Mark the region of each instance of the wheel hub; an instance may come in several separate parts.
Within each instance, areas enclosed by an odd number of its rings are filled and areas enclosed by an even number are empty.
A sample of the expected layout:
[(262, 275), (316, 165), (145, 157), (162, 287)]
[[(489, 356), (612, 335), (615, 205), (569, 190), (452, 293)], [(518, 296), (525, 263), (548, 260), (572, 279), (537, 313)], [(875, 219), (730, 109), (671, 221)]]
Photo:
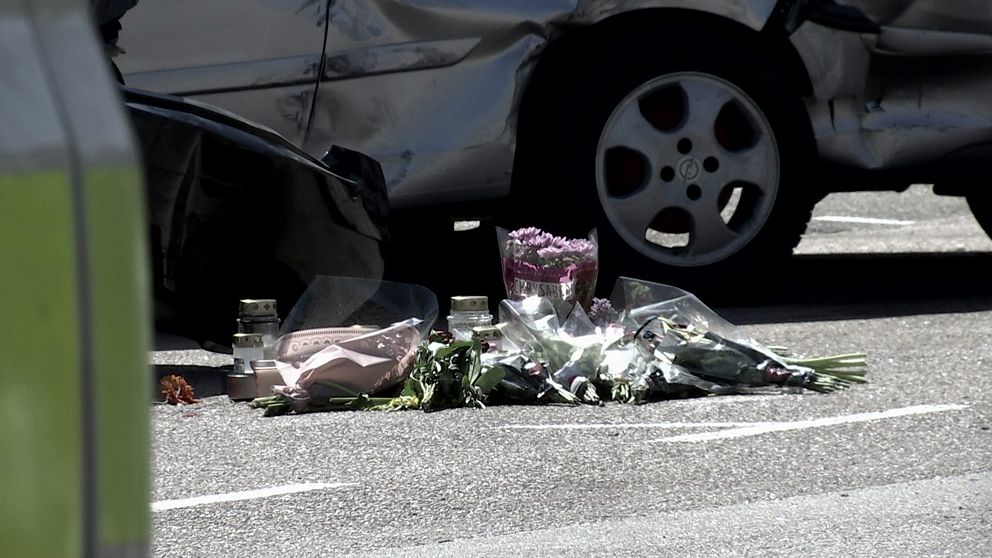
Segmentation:
[(694, 157), (688, 156), (681, 159), (678, 163), (677, 168), (677, 172), (682, 181), (687, 184), (696, 180), (701, 173), (702, 167), (699, 161)]

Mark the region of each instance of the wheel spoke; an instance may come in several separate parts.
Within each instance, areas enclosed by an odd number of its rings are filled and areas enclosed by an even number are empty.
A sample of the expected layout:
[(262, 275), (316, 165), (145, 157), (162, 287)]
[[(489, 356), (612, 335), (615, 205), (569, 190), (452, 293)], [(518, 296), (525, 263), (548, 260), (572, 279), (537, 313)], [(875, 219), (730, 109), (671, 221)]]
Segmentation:
[(735, 98), (731, 90), (701, 81), (689, 79), (680, 82), (680, 86), (686, 94), (687, 120), (681, 131), (696, 134), (700, 137), (712, 138), (716, 120), (722, 108)]
[(661, 187), (652, 182), (645, 188), (629, 196), (609, 198), (607, 202), (610, 206), (613, 220), (616, 226), (629, 232), (632, 237), (642, 240), (653, 219), (664, 209), (673, 205), (666, 197)]
[(690, 209), (693, 223), (690, 241), (688, 247), (688, 253), (692, 256), (701, 256), (723, 249), (737, 240), (737, 234), (728, 227), (721, 217), (712, 197), (708, 196), (701, 201), (705, 203), (694, 204)]
[(721, 159), (719, 176), (724, 183), (737, 182), (745, 182), (753, 185), (764, 193), (768, 193), (774, 189), (778, 178), (777, 173), (779, 162), (777, 152), (770, 137), (762, 136), (753, 147), (733, 152), (725, 152)]
[(666, 135), (656, 129), (644, 118), (636, 101), (630, 101), (613, 120), (604, 132), (601, 148), (605, 150), (616, 147), (626, 147), (639, 152), (653, 162), (656, 153), (662, 151), (661, 144), (665, 141)]

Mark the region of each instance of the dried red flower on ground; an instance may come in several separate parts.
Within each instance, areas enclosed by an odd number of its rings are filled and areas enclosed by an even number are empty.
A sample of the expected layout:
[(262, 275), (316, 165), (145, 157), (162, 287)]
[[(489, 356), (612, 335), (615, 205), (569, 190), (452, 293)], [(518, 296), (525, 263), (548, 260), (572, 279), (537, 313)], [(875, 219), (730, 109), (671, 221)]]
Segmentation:
[(200, 400), (196, 398), (193, 388), (186, 381), (183, 377), (176, 375), (165, 376), (160, 380), (161, 392), (164, 397), (166, 402), (173, 405), (198, 403)]

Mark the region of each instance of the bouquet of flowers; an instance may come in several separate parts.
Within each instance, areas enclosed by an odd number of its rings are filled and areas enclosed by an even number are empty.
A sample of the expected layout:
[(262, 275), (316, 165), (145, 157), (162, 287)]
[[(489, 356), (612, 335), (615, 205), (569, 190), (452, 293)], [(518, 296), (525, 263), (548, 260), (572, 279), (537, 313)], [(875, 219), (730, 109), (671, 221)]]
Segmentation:
[[(654, 396), (667, 396), (691, 393), (727, 394), (754, 387), (775, 386), (801, 388), (824, 393), (845, 389), (856, 383), (865, 383), (866, 358), (863, 353), (848, 354), (806, 359), (794, 357), (781, 348), (771, 348), (752, 339), (743, 331), (724, 319), (691, 294), (674, 287), (621, 277), (612, 297), (615, 304), (624, 309), (610, 316), (623, 325), (628, 334), (604, 350), (603, 381), (612, 387), (613, 399), (623, 402), (638, 402)], [(609, 314), (612, 304), (597, 300), (596, 306), (600, 314)]]
[[(288, 385), (271, 397), (257, 398), (254, 403), (269, 415), (330, 410), (387, 410), (418, 409), (429, 411), (465, 407), (482, 408), (490, 404), (600, 404), (607, 400), (625, 403), (708, 394), (733, 394), (766, 387), (829, 393), (865, 382), (866, 356), (860, 353), (803, 359), (793, 356), (781, 348), (763, 345), (687, 292), (670, 286), (620, 277), (611, 299), (593, 299), (588, 313), (579, 302), (550, 297), (528, 297), (521, 300), (503, 300), (499, 309), (502, 340), (495, 348), (478, 340), (455, 341), (450, 334), (435, 332), (425, 336), (415, 328), (424, 324), (419, 320), (410, 320), (348, 340), (338, 341), (308, 357), (297, 372), (284, 362), (279, 367)], [(282, 344), (298, 362), (318, 347), (300, 342), (307, 351), (294, 352), (292, 342)], [(531, 228), (516, 236), (533, 239), (544, 234)]]
[(569, 239), (552, 235), (537, 228), (529, 227), (508, 232), (502, 229), (497, 231), (502, 249), (503, 276), (508, 298), (518, 300), (533, 296), (545, 297), (557, 301), (577, 302), (585, 308), (590, 308), (598, 274), (598, 248), (593, 235), (588, 239)]
[(601, 402), (594, 384), (602, 361), (602, 350), (608, 339), (604, 332), (593, 325), (580, 304), (556, 301), (546, 298), (531, 297), (521, 301), (505, 300), (501, 303), (499, 313), (501, 321), (500, 329), (504, 337), (504, 344), (512, 353), (521, 354), (533, 362), (540, 363), (548, 372), (550, 378), (576, 396), (579, 401), (596, 405)]

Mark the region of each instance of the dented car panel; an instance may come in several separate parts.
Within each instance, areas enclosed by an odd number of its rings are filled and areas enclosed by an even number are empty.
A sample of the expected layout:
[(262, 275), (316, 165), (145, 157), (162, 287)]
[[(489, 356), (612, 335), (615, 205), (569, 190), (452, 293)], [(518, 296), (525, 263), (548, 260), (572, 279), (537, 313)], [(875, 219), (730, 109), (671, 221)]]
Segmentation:
[(963, 154), (965, 148), (992, 141), (992, 3), (983, 0), (956, 2), (903, 0), (886, 2), (861, 0), (840, 2), (858, 8), (880, 26), (879, 34), (863, 34), (829, 28), (807, 20), (790, 38), (814, 83), (814, 96), (807, 102), (821, 159), (854, 169), (879, 170), (909, 167)]
[(184, 334), (228, 342), (232, 301), (265, 293), (286, 301), (295, 301), (318, 274), (381, 279), (384, 269), (382, 247), (388, 236), (388, 206), (381, 171), (374, 161), (358, 153), (334, 148), (324, 161), (315, 160), (272, 131), (203, 104), (126, 88), (124, 95), (142, 153), (146, 180), (155, 297), (172, 307), (189, 328)]
[[(933, 162), (992, 137), (992, 4), (986, 0), (838, 0), (834, 2), (738, 0), (217, 0), (203, 5), (192, 0), (144, 0), (125, 17), (121, 44), (129, 53), (118, 59), (130, 84), (163, 92), (178, 93), (211, 102), (271, 127), (318, 156), (334, 142), (369, 154), (381, 161), (393, 204), (397, 207), (501, 197), (509, 193), (517, 139), (519, 108), (544, 48), (578, 28), (594, 27), (619, 16), (676, 9), (708, 14), (759, 32), (784, 11), (793, 19), (784, 28), (813, 90), (805, 100), (820, 156), (829, 163), (870, 171)], [(809, 14), (825, 7), (853, 8), (861, 21), (855, 27)]]
[(373, 153), (382, 165), (394, 207), (427, 203), (438, 195), (465, 200), (508, 195), (515, 144), (515, 115), (534, 57), (551, 35), (554, 22), (562, 22), (577, 9), (576, 1), (534, 2), (530, 0), (472, 2), (343, 0), (330, 3), (327, 57), (330, 62), (346, 56), (364, 65), (348, 65), (349, 80), (330, 80), (321, 84), (316, 98), (313, 124), (304, 149), (316, 152), (329, 141), (339, 141), (359, 151)]
[(581, 0), (576, 11), (569, 19), (574, 24), (593, 24), (615, 15), (639, 10), (654, 9), (670, 9), (675, 8), (692, 10), (717, 15), (747, 26), (756, 31), (762, 29), (777, 4), (777, 0), (739, 0), (735, 1), (715, 0), (698, 0), (694, 1), (676, 0), (651, 0), (609, 1)]
[(454, 68), (437, 68), (402, 74), (380, 74), (322, 84), (315, 103), (313, 126), (304, 147), (314, 153), (333, 140), (363, 152), (373, 153), (383, 166), (393, 205), (400, 206), (430, 198), (432, 194), (454, 195), (461, 199), (498, 196), (508, 193), (515, 141), (513, 116), (523, 89), (516, 84), (521, 61), (541, 43), (541, 39), (525, 34), (493, 52), (470, 57)]
[(706, 0), (701, 1), (649, 0), (620, 2), (586, 1), (481, 0), (469, 3), (433, 0), (395, 1), (342, 0), (330, 2), (327, 65), (315, 102), (314, 119), (304, 147), (313, 153), (332, 140), (375, 156), (383, 166), (393, 206), (401, 207), (435, 202), (436, 196), (467, 201), (508, 195), (515, 152), (517, 110), (541, 49), (569, 26), (587, 26), (633, 10), (663, 8), (691, 8), (724, 16), (759, 30), (775, 6), (774, 0), (736, 1)]
[(989, 24), (992, 13), (992, 3), (985, 0), (841, 0), (841, 4), (853, 6), (859, 9), (872, 20), (883, 26), (907, 29), (928, 29), (956, 33), (973, 33), (986, 34), (990, 32)]
[[(448, 0), (291, 0), (215, 1), (204, 7), (189, 0), (144, 0), (125, 17), (122, 43), (129, 53), (118, 60), (130, 86), (193, 97), (251, 117), (319, 156), (333, 142), (370, 154), (381, 162), (395, 207), (431, 203), (437, 194), (463, 200), (497, 197), (508, 194), (515, 148), (516, 112), (542, 47), (570, 26), (588, 26), (634, 10), (681, 8), (715, 14), (759, 31), (775, 8), (775, 0), (640, 0), (618, 1), (564, 0), (482, 0), (468, 3)], [(174, 30), (183, 29), (182, 35), (199, 39), (177, 42)]]

